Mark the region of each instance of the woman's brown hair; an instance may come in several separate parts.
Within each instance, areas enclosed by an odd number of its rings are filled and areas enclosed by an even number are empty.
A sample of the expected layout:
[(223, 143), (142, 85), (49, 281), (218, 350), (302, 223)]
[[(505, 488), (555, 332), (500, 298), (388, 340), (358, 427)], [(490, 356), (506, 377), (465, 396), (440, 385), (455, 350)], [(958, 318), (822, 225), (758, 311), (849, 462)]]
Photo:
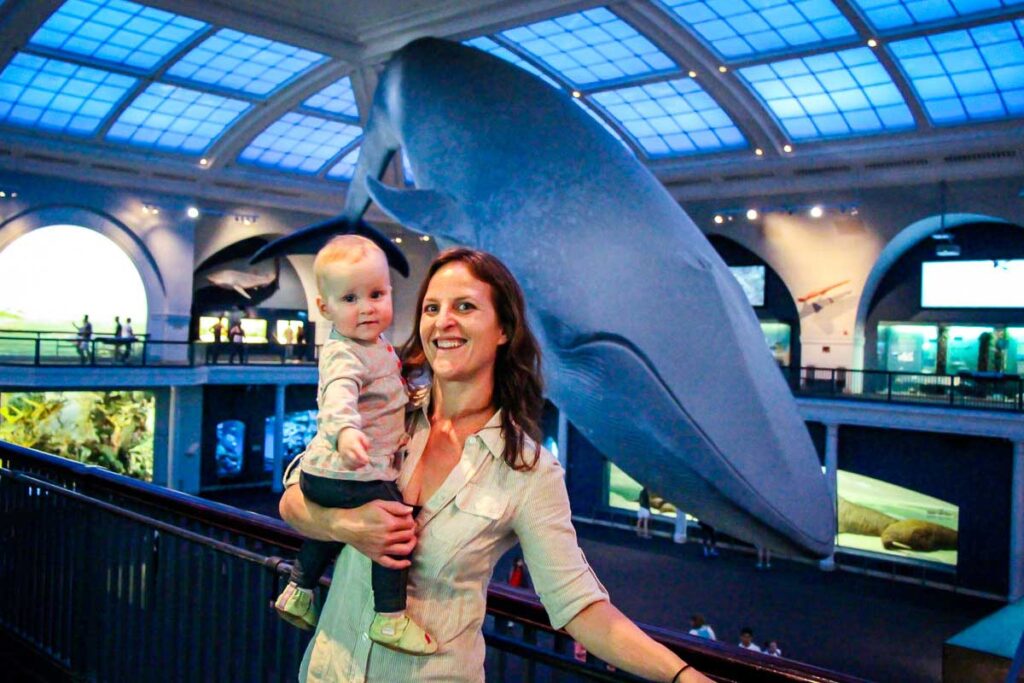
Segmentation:
[(539, 346), (528, 325), (523, 294), (518, 282), (504, 264), (493, 255), (477, 250), (456, 247), (442, 251), (431, 263), (419, 291), (412, 335), (403, 348), (403, 373), (408, 377), (422, 373), (427, 362), (419, 331), (424, 299), (431, 280), (441, 268), (451, 263), (464, 263), (476, 279), (491, 286), (494, 308), (508, 343), (498, 346), (494, 372), (494, 404), (502, 410), (501, 427), (505, 443), (504, 461), (515, 470), (531, 470), (539, 458), (539, 445), (534, 451), (532, 460), (528, 462), (524, 453), (526, 435), (540, 443), (539, 421), (543, 405), (543, 387)]

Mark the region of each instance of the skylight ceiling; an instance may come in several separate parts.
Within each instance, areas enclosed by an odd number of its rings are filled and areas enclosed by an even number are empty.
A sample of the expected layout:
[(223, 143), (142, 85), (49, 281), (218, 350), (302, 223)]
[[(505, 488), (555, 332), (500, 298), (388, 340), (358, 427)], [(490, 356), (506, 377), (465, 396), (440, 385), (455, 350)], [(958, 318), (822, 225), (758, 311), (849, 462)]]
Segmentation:
[[(562, 91), (642, 160), (659, 163), (707, 154), (740, 160), (757, 148), (775, 156), (786, 142), (828, 144), (833, 140), (922, 132), (956, 126), (1007, 121), (1024, 117), (1024, 0), (638, 0), (580, 11), (552, 10), (548, 18), (516, 22), (503, 19), (511, 12), (481, 12), (479, 22), (491, 32), (477, 36), (458, 23), (463, 41), (524, 69)], [(212, 11), (196, 18), (129, 0), (68, 0), (36, 25), (4, 29), (17, 37), (0, 69), (0, 127), (121, 150), (163, 153), (194, 162), (211, 155), (217, 165), (343, 182), (352, 174), (362, 135), (360, 105), (349, 73), (378, 63), (346, 63), (304, 43), (303, 36), (327, 35), (311, 24), (266, 37), (250, 27), (267, 25), (266, 15), (250, 25), (223, 25), (216, 17), (235, 17), (233, 24), (259, 13), (260, 3), (240, 3), (229, 12)], [(3, 21), (30, 4), (0, 2)]]

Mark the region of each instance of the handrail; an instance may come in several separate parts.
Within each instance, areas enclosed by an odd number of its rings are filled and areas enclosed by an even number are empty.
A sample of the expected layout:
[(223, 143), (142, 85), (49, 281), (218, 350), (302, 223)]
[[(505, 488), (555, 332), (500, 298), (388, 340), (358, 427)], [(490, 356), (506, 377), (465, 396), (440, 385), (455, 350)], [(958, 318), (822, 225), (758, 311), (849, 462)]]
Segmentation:
[[(201, 520), (205, 527), (291, 549), (298, 548), (301, 537), (281, 522), (141, 482), (94, 467), (74, 462), (0, 441), (0, 480), (9, 477), (28, 486), (45, 488), (67, 498), (87, 504), (263, 566), (276, 573), (284, 571), (288, 565), (277, 556), (263, 554), (158, 518), (161, 512)], [(661, 628), (642, 626), (651, 636), (720, 681), (746, 680), (817, 683), (857, 683), (861, 679), (790, 660), (766, 657), (738, 650), (730, 646)], [(546, 632), (563, 641), (569, 636), (553, 629), (541, 604), (535, 596), (518, 589), (495, 584), (488, 589), (488, 615), (497, 620), (510, 620), (536, 632)], [(592, 680), (624, 681), (637, 680), (619, 673), (606, 674), (574, 662), (569, 658), (523, 642), (507, 643), (501, 633), (487, 633), (490, 644), (498, 649), (559, 668), (568, 667)], [(124, 506), (128, 501), (148, 507), (157, 517)], [(115, 496), (121, 503), (103, 499), (105, 495)]]

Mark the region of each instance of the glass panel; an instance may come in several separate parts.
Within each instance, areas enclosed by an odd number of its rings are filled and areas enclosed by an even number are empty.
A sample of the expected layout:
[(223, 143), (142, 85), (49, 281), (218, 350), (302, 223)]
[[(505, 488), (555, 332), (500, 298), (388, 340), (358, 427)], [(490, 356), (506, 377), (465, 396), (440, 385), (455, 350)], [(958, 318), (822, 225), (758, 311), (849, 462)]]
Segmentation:
[(1006, 329), (1007, 347), (1005, 354), (1005, 372), (1013, 374), (1019, 374), (1024, 375), (1024, 327), (1009, 327)]
[(340, 180), (351, 180), (354, 174), (358, 159), (360, 148), (356, 146), (350, 151), (344, 157), (327, 172), (327, 177)]
[(152, 83), (124, 111), (107, 133), (108, 140), (125, 142), (137, 146), (194, 154), (202, 153), (240, 116), (252, 106), (246, 102), (161, 83)]
[(350, 78), (346, 76), (302, 102), (304, 107), (329, 114), (334, 114), (351, 119), (356, 123), (359, 119), (359, 114)]
[(889, 47), (925, 108), (930, 120), (937, 125), (952, 125), (966, 122), (1024, 116), (1024, 19), (894, 42)]
[(69, 0), (50, 16), (29, 40), (32, 45), (79, 55), (102, 62), (128, 66), (151, 72), (208, 25), (200, 21), (123, 0)]
[(745, 147), (746, 141), (742, 134), (722, 108), (691, 78), (673, 80), (593, 93), (590, 98), (596, 102), (634, 138), (650, 158), (662, 157)]
[(302, 173), (314, 174), (320, 171), (329, 160), (334, 157), (361, 135), (362, 131), (359, 127), (345, 123), (292, 112), (284, 115), (253, 140), (239, 156), (239, 160), (246, 163)]
[[(949, 326), (948, 331), (948, 345), (946, 374), (955, 374), (962, 371), (978, 371), (981, 359), (982, 335), (989, 335), (990, 340), (994, 332), (994, 328), (981, 326)], [(986, 344), (986, 352), (990, 345)]]
[(501, 36), (548, 67), (566, 81), (579, 88), (626, 81), (650, 75), (677, 71), (676, 64), (631, 26), (605, 8), (596, 8), (591, 10), (559, 17), (504, 31)]
[(561, 86), (549, 76), (530, 63), (503, 46), (488, 37), (482, 36), (463, 42), (465, 44), (489, 53), (525, 70), (537, 76), (555, 88), (561, 89)]
[(788, 323), (761, 321), (760, 326), (764, 335), (767, 344), (777, 364), (783, 367), (789, 367), (791, 360), (791, 327)]
[(913, 117), (898, 89), (870, 48), (855, 48), (847, 50), (741, 68), (738, 73), (760, 97), (792, 138), (798, 140), (832, 138), (911, 129), (914, 125)]
[(93, 134), (109, 114), (137, 82), (135, 78), (19, 52), (12, 59), (0, 75), (0, 121), (10, 124), (81, 136)]
[(857, 32), (830, 0), (732, 0), (725, 2), (718, 0), (663, 0), (663, 2), (682, 23), (694, 31), (722, 58), (728, 60), (789, 51), (853, 37)]
[(218, 478), (226, 478), (238, 476), (242, 471), (244, 463), (245, 447), (245, 423), (239, 420), (227, 420), (217, 423), (216, 428), (216, 444), (215, 451), (216, 473)]
[(932, 374), (936, 373), (938, 334), (938, 325), (917, 325), (881, 323), (878, 327), (878, 338), (881, 351), (880, 358), (883, 369), (894, 372), (903, 372)]
[(874, 28), (880, 31), (884, 31), (906, 27), (915, 27), (945, 21), (954, 21), (960, 18), (983, 13), (988, 14), (998, 14), (1016, 6), (1024, 5), (1024, 0), (851, 0)]
[(212, 85), (235, 92), (258, 96), (267, 96), (289, 81), (327, 59), (324, 55), (297, 47), (229, 29), (221, 29), (174, 63), (167, 72), (169, 76), (200, 84)]

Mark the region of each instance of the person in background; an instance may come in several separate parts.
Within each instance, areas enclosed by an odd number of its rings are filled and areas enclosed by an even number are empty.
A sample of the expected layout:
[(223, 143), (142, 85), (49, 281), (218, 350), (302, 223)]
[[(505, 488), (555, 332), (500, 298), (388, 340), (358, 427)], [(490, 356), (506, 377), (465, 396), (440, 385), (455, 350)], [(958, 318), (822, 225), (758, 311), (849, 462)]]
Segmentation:
[(240, 320), (233, 320), (228, 331), (229, 345), (230, 343), (229, 363), (234, 364), (237, 355), (240, 363), (245, 363), (244, 332)]
[(713, 557), (718, 556), (716, 532), (712, 526), (701, 520), (698, 523), (702, 533), (703, 553), (705, 557)]
[(753, 630), (749, 627), (743, 627), (740, 632), (740, 642), (738, 643), (739, 647), (743, 648), (750, 651), (761, 652), (761, 648), (753, 642)]
[(89, 319), (87, 313), (83, 318), (81, 325), (75, 325), (77, 333), (76, 346), (76, 350), (80, 358), (80, 363), (85, 364), (89, 360), (91, 339), (93, 332), (93, 327)]
[(760, 570), (764, 569), (765, 570), (771, 568), (771, 552), (768, 548), (761, 546), (757, 546), (757, 561), (756, 568)]
[(648, 489), (644, 486), (639, 493), (636, 526), (636, 532), (639, 537), (644, 538), (650, 538), (649, 524), (651, 515), (650, 506), (650, 495)]
[(135, 337), (132, 323), (132, 319), (129, 316), (126, 320), (123, 332), (123, 339), (121, 360), (125, 363), (129, 362), (132, 352), (132, 348)]
[(782, 657), (782, 652), (778, 645), (777, 640), (770, 640), (765, 646), (763, 652), (768, 655), (778, 657)]
[(691, 627), (689, 634), (709, 639), (715, 642), (716, 636), (712, 627), (706, 623), (704, 615), (697, 613), (692, 615), (690, 619)]

